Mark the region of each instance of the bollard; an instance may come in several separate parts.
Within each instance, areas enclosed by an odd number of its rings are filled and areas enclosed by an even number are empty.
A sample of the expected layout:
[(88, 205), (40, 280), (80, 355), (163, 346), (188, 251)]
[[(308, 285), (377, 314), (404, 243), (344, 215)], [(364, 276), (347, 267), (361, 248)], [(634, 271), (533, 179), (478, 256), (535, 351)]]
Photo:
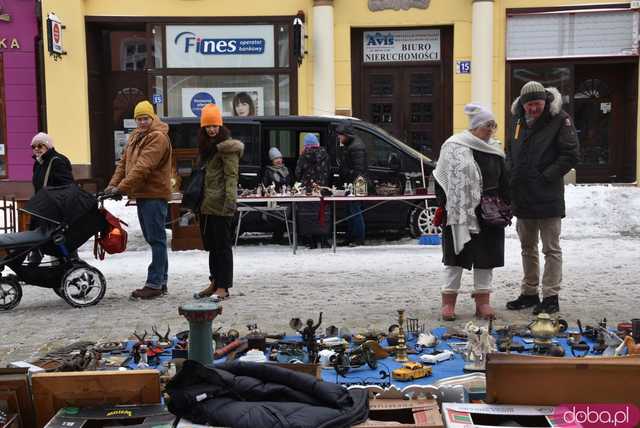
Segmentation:
[(213, 363), (214, 345), (212, 338), (212, 322), (222, 311), (222, 306), (215, 302), (200, 302), (187, 304), (180, 306), (178, 312), (189, 321), (189, 336), (188, 359), (197, 361), (204, 365), (209, 365)]

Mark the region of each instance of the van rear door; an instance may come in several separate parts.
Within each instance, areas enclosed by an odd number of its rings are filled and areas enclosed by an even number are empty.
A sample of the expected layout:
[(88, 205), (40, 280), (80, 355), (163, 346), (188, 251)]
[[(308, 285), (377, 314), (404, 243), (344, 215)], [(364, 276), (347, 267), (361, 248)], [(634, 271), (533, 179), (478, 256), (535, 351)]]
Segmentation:
[(261, 136), (261, 123), (257, 121), (244, 121), (236, 123), (229, 121), (224, 124), (231, 130), (232, 138), (239, 140), (244, 144), (244, 154), (240, 161), (239, 185), (244, 189), (255, 189), (259, 182), (259, 177), (261, 166), (261, 152), (260, 148)]

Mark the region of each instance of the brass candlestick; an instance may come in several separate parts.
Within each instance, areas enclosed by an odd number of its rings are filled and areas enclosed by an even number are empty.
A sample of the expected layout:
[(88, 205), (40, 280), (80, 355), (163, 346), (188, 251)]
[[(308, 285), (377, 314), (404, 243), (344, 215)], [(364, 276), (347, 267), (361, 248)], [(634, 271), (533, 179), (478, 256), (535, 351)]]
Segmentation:
[(408, 350), (406, 344), (404, 331), (403, 327), (404, 321), (404, 309), (398, 310), (399, 320), (398, 322), (399, 326), (398, 339), (396, 347), (396, 354), (395, 361), (403, 363), (409, 361), (407, 354)]

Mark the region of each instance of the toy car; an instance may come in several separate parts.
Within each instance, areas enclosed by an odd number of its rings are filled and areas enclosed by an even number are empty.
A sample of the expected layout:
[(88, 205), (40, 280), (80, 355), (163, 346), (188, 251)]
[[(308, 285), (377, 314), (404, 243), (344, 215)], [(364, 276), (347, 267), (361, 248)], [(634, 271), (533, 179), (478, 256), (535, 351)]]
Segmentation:
[(419, 363), (414, 362), (410, 362), (404, 364), (401, 368), (393, 370), (392, 373), (392, 378), (398, 380), (404, 381), (408, 381), (432, 375), (432, 371), (431, 367), (426, 367)]
[(453, 351), (445, 350), (434, 354), (430, 354), (420, 355), (420, 359), (422, 363), (434, 364), (442, 362), (447, 360), (453, 357)]

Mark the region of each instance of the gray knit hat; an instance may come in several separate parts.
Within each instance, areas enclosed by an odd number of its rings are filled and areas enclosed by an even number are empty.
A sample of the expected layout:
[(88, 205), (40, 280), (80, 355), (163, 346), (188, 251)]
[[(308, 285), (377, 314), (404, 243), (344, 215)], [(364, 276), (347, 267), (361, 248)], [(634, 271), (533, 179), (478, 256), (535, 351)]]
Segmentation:
[(269, 157), (269, 159), (273, 161), (273, 160), (278, 158), (282, 158), (282, 154), (281, 153), (277, 147), (271, 147), (268, 153)]
[(520, 95), (520, 103), (523, 105), (529, 101), (540, 100), (546, 100), (546, 92), (544, 86), (540, 83), (536, 81), (529, 81), (522, 87)]

